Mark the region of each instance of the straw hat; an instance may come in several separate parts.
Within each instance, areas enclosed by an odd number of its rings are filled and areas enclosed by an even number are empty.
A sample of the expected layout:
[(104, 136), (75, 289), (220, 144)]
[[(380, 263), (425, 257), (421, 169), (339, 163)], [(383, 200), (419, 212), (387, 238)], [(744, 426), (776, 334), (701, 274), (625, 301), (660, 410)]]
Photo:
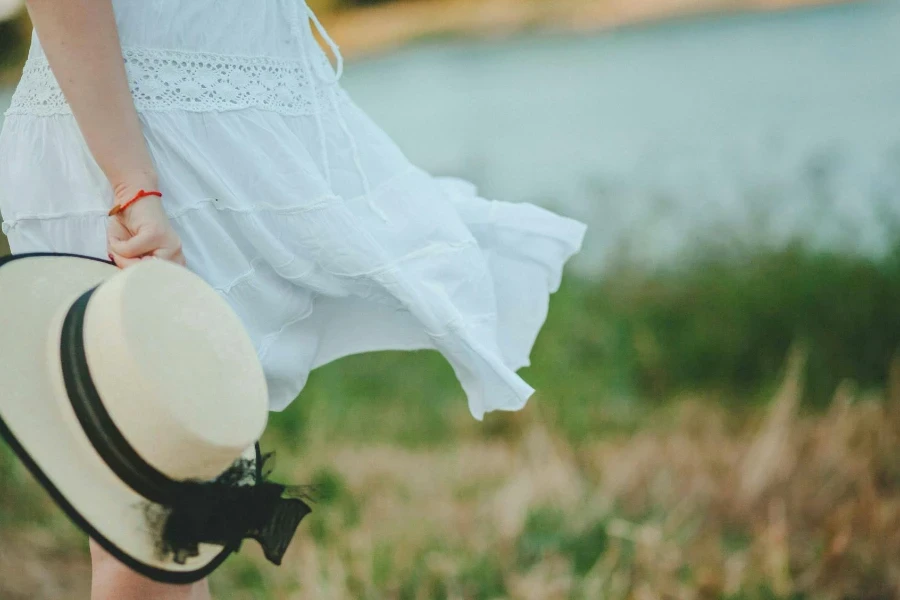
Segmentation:
[(122, 271), (107, 262), (74, 255), (32, 254), (0, 258), (0, 434), (68, 516), (108, 551), (137, 572), (156, 580), (169, 583), (191, 583), (209, 574), (248, 537), (259, 540), (271, 561), (279, 563), (300, 520), (310, 511), (300, 499), (286, 498), (285, 487), (262, 480), (257, 442), (266, 424), (268, 411), (266, 381), (253, 346), (236, 315), (211, 287), (185, 268), (159, 260), (149, 260)]

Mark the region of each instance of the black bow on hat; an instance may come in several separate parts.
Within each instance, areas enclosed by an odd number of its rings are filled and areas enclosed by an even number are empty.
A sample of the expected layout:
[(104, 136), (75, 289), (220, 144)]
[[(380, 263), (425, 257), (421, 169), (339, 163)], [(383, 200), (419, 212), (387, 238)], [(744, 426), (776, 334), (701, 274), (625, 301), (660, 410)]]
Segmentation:
[(256, 460), (240, 460), (213, 482), (174, 481), (153, 467), (137, 454), (116, 426), (106, 409), (92, 381), (86, 358), (83, 337), (85, 312), (93, 289), (80, 297), (69, 310), (62, 327), (61, 362), (64, 381), (72, 406), (85, 433), (101, 457), (119, 478), (148, 501), (145, 511), (149, 526), (157, 535), (157, 550), (161, 559), (170, 558), (180, 565), (199, 554), (199, 544), (206, 543), (219, 545), (236, 552), (244, 539), (255, 539), (261, 545), (268, 560), (279, 566), (302, 518), (311, 512), (301, 488), (293, 488), (267, 481), (262, 468), (266, 459), (256, 447)]

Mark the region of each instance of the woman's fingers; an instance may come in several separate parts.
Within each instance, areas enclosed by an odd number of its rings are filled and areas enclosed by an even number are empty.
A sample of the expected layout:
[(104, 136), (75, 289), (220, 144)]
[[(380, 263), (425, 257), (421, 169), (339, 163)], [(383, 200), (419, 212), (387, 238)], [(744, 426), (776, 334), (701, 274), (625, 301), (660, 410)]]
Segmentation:
[(144, 260), (150, 260), (157, 259), (166, 260), (178, 264), (182, 266), (186, 266), (185, 257), (181, 251), (167, 250), (160, 250), (150, 254), (146, 254), (142, 256), (134, 257), (126, 257), (110, 251), (110, 255), (114, 263), (119, 267), (123, 269), (139, 263)]
[(126, 258), (111, 252), (110, 251), (110, 256), (112, 256), (113, 261), (117, 267), (123, 269), (138, 263), (143, 259), (139, 258)]
[(153, 253), (153, 258), (159, 258), (173, 262), (181, 265), (186, 266), (185, 260), (180, 243), (178, 243), (172, 247), (162, 248)]
[(154, 198), (146, 198), (130, 207), (124, 212), (110, 219), (108, 225), (108, 251), (116, 264), (123, 268), (130, 266), (146, 258), (157, 258), (185, 265), (185, 261), (180, 239), (159, 202)]
[(112, 248), (114, 241), (119, 242), (127, 238), (130, 234), (121, 223), (118, 219), (109, 219), (107, 233), (107, 252), (110, 260), (120, 268), (124, 268), (128, 259), (116, 253)]
[(123, 226), (117, 227), (111, 225), (108, 238), (108, 251), (116, 265), (122, 268), (135, 264), (146, 258), (157, 258), (185, 265), (185, 261), (180, 242), (176, 235), (170, 235), (150, 229), (142, 230), (131, 236)]
[[(128, 258), (137, 258), (154, 252), (164, 246), (166, 241), (164, 232), (151, 227), (147, 227), (139, 230), (132, 236), (122, 237), (111, 235), (109, 241), (109, 245), (113, 253)], [(120, 229), (125, 230), (124, 226)]]

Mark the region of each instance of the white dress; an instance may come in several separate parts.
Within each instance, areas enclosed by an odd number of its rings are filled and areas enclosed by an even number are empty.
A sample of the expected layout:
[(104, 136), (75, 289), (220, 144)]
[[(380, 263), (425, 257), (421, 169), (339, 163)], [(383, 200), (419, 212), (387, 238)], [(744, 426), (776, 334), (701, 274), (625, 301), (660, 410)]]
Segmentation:
[[(387, 349), (437, 349), (449, 360), (468, 397), (471, 413), (480, 420), (487, 411), (520, 409), (534, 390), (514, 372), (528, 363), (532, 346), (546, 315), (549, 294), (558, 288), (564, 262), (580, 249), (585, 226), (532, 205), (484, 200), (466, 181), (435, 178), (412, 165), (390, 139), (351, 100), (339, 86), (340, 64), (336, 72), (312, 33), (318, 22), (302, 0), (114, 0), (128, 76), (147, 142), (161, 180), (165, 208), (182, 240), (187, 264), (225, 298), (243, 320), (267, 373), (272, 410), (282, 410), (298, 395), (313, 368), (348, 354)], [(0, 209), (12, 252), (56, 251), (106, 257), (106, 212), (113, 202), (110, 186), (93, 160), (35, 36), (25, 70), (0, 135)]]

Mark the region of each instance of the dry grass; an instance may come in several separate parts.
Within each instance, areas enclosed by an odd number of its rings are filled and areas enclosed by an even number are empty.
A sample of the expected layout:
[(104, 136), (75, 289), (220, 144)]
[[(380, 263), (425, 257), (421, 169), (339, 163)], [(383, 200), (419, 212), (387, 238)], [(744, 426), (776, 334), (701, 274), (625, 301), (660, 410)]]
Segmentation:
[[(573, 447), (548, 428), (535, 410), (512, 418), (499, 435), (489, 440), (473, 435), (451, 446), (416, 449), (310, 440), (305, 453), (289, 460), (281, 451), (282, 475), (319, 484), (323, 497), (313, 517), (305, 523), (282, 569), (266, 567), (251, 543), (213, 579), (221, 599), (430, 598), (603, 599), (704, 598), (894, 598), (900, 596), (900, 394), (900, 363), (895, 363), (891, 386), (885, 398), (855, 394), (850, 386), (841, 386), (829, 411), (815, 416), (797, 414), (804, 358), (796, 353), (768, 412), (741, 418), (709, 403), (687, 398), (657, 412), (637, 434), (609, 434)], [(88, 570), (82, 539), (55, 515), (35, 526), (0, 524), (0, 599), (86, 598)], [(15, 484), (0, 489), (34, 504), (33, 484), (13, 474)]]

